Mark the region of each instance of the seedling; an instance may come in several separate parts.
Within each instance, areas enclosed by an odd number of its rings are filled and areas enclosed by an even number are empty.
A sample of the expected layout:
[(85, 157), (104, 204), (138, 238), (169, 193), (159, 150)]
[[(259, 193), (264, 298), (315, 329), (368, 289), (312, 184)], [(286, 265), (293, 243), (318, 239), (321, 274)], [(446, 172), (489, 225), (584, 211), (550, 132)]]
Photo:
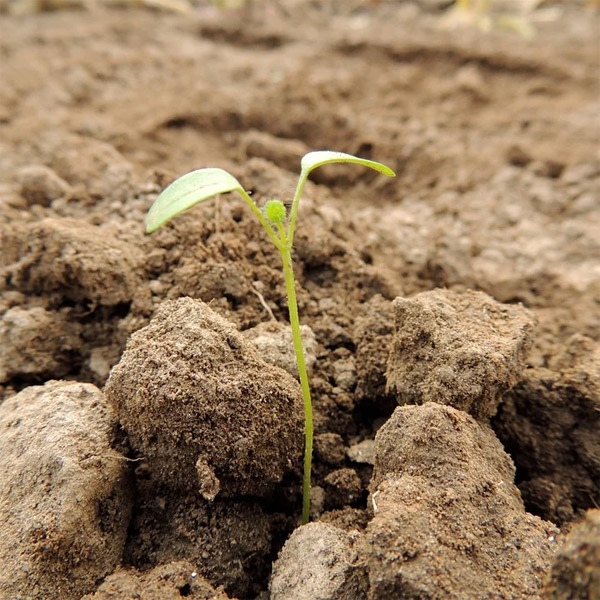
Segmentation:
[(317, 151), (306, 154), (301, 161), (301, 170), (289, 214), (281, 200), (269, 200), (261, 210), (242, 186), (230, 173), (218, 168), (207, 168), (194, 171), (180, 177), (167, 187), (157, 198), (146, 216), (146, 232), (151, 233), (175, 216), (201, 202), (217, 195), (229, 192), (237, 192), (243, 198), (257, 218), (272, 242), (281, 254), (294, 347), (304, 404), (305, 428), (305, 448), (304, 459), (302, 524), (307, 523), (309, 519), (312, 455), (313, 437), (313, 418), (311, 397), (301, 337), (294, 276), (291, 256), (301, 193), (309, 175), (315, 168), (332, 163), (355, 163), (368, 167), (388, 176), (396, 176), (391, 169), (380, 163), (343, 153), (327, 151)]

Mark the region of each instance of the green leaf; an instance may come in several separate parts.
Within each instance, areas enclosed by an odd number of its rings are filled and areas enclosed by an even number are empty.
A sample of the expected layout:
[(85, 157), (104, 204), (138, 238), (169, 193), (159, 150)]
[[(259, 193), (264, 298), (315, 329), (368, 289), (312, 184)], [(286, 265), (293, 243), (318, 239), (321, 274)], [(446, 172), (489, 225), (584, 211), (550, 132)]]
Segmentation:
[(155, 200), (146, 217), (146, 233), (152, 233), (169, 220), (189, 208), (216, 195), (237, 190), (243, 193), (244, 189), (235, 177), (223, 170), (218, 168), (207, 168), (193, 171), (182, 176), (169, 185)]
[(377, 162), (361, 158), (345, 153), (329, 151), (315, 151), (306, 154), (302, 159), (301, 163), (302, 171), (305, 177), (313, 170), (318, 167), (326, 164), (335, 163), (356, 163), (368, 167), (388, 176), (395, 177), (395, 172), (387, 166)]

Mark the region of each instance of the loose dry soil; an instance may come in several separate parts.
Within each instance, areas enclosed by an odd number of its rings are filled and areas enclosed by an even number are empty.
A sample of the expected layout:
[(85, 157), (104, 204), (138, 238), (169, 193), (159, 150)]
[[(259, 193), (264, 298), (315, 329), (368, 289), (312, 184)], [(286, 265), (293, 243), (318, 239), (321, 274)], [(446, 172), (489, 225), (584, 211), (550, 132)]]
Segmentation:
[[(224, 10), (203, 2), (150, 8), (148, 3), (0, 0), (0, 460), (0, 600), (249, 599), (296, 600), (599, 599), (600, 591), (600, 422), (600, 14), (579, 2), (543, 2), (531, 15), (536, 34), (529, 40), (510, 30), (442, 27), (449, 2), (249, 0), (242, 9)], [(387, 163), (398, 172), (393, 180), (350, 164), (317, 170), (302, 199), (294, 256), (314, 402), (316, 435), (311, 526), (299, 527), (303, 407), (289, 345), (285, 288), (276, 251), (241, 200), (224, 196), (185, 213), (149, 237), (143, 233), (144, 215), (161, 189), (178, 175), (205, 166), (225, 167), (241, 181), (259, 205), (272, 198), (290, 199), (302, 154), (315, 149), (340, 150)]]

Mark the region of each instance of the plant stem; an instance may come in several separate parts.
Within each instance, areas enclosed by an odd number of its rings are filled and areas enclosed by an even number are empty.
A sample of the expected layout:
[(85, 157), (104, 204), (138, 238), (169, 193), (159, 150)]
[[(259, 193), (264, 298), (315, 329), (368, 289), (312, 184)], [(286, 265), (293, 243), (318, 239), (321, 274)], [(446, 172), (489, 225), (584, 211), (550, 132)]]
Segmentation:
[(298, 181), (294, 196), (292, 203), (288, 225), (287, 236), (290, 246), (293, 244), (297, 216), (300, 198), (303, 190), (304, 185), (309, 173), (303, 170), (300, 175)]
[(304, 404), (305, 428), (305, 448), (304, 459), (302, 524), (306, 524), (309, 520), (313, 435), (313, 419), (311, 398), (302, 342), (296, 295), (290, 244), (286, 244), (281, 252), (286, 286), (289, 314), (296, 357)]

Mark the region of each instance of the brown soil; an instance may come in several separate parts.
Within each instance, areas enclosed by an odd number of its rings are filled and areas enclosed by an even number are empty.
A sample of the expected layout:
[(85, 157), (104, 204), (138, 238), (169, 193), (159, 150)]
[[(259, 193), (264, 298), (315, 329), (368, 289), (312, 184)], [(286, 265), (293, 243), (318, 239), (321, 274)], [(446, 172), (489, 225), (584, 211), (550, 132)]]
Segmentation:
[[(55, 599), (153, 597), (315, 599), (320, 593), (339, 600), (411, 598), (542, 598), (594, 597), (594, 551), (577, 560), (580, 542), (561, 539), (571, 529), (596, 540), (598, 518), (584, 513), (600, 505), (600, 166), (599, 12), (575, 2), (544, 2), (533, 14), (537, 34), (529, 40), (507, 30), (442, 29), (444, 2), (251, 0), (240, 10), (220, 10), (202, 1), (183, 14), (124, 3), (0, 0), (0, 263), (0, 459), (13, 466), (0, 479), (0, 598)], [(290, 199), (303, 153), (327, 148), (378, 160), (397, 170), (395, 180), (349, 164), (316, 170), (302, 200), (294, 253), (300, 311), (309, 351), (315, 418), (312, 527), (298, 529), (301, 476), (301, 404), (286, 338), (287, 309), (279, 256), (243, 202), (226, 196), (188, 211), (149, 237), (143, 231), (144, 216), (159, 191), (177, 175), (213, 165), (233, 172), (259, 204), (270, 198)]]

